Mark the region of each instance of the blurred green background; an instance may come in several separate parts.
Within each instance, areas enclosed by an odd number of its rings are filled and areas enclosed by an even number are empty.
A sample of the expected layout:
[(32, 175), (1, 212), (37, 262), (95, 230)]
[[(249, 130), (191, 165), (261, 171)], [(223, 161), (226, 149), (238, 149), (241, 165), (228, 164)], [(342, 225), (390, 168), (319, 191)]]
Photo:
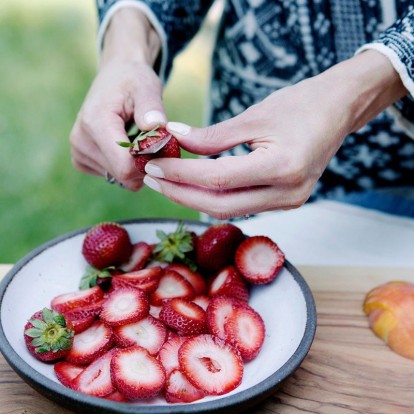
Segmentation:
[[(50, 239), (70, 231), (102, 221), (150, 217), (169, 217), (198, 219), (198, 212), (176, 205), (157, 193), (146, 188), (135, 194), (114, 186), (109, 185), (102, 179), (81, 174), (72, 167), (68, 137), (78, 111), (96, 71), (97, 61), (96, 36), (97, 20), (94, 0), (0, 0), (0, 187), (0, 263), (14, 263), (34, 248)], [(199, 35), (176, 61), (172, 76), (166, 88), (164, 98), (169, 119), (201, 126), (207, 86), (211, 28), (208, 21)]]

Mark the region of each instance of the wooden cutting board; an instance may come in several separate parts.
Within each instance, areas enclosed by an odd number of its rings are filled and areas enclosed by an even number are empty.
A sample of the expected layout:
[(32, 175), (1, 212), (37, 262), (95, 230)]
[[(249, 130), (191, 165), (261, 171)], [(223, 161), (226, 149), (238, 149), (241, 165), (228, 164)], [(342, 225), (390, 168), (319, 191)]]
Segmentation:
[[(259, 405), (248, 411), (249, 414), (291, 414), (295, 413), (336, 414), (414, 414), (414, 361), (406, 359), (394, 353), (369, 330), (367, 319), (362, 310), (362, 302), (367, 292), (377, 285), (393, 280), (405, 280), (414, 282), (414, 268), (380, 268), (303, 266), (299, 269), (313, 291), (318, 313), (318, 325), (314, 342), (308, 356), (294, 374), (286, 380), (275, 394)], [(66, 414), (73, 413), (50, 401), (25, 384), (9, 366), (2, 356), (0, 356), (0, 414)], [(0, 278), (11, 268), (7, 265), (0, 265)]]

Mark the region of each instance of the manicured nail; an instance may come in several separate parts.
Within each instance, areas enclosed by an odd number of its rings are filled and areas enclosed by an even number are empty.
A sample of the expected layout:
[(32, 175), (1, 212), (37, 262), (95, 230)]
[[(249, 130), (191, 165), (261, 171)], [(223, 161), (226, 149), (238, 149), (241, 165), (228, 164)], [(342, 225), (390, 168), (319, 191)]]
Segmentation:
[(143, 180), (144, 184), (145, 184), (154, 191), (161, 192), (161, 187), (157, 181), (151, 177), (147, 175), (146, 175)]
[(189, 134), (191, 130), (191, 127), (183, 123), (175, 122), (170, 122), (167, 124), (167, 128), (171, 133), (185, 136)]
[(154, 177), (160, 178), (164, 178), (165, 177), (162, 169), (158, 166), (150, 162), (145, 165), (145, 169), (146, 173)]
[(164, 114), (158, 111), (154, 111), (156, 110), (147, 112), (144, 116), (144, 120), (146, 124), (151, 125), (159, 124), (163, 124), (167, 121)]

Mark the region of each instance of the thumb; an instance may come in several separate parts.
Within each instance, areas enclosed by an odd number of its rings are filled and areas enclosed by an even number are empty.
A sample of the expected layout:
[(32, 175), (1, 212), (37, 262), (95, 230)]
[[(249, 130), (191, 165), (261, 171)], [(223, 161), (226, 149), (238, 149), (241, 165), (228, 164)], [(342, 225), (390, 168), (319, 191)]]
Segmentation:
[(209, 155), (216, 154), (234, 147), (239, 144), (250, 141), (251, 138), (248, 134), (248, 129), (240, 116), (203, 128), (197, 128), (178, 122), (168, 122), (165, 127), (170, 133), (176, 137), (182, 147), (189, 152), (200, 155)]

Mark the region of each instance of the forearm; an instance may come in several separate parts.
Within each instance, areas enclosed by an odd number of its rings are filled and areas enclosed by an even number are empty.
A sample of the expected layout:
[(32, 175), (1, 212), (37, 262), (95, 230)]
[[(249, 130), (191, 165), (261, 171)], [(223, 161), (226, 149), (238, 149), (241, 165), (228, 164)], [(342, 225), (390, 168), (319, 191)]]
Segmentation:
[(101, 67), (114, 60), (148, 64), (153, 65), (161, 49), (161, 42), (158, 35), (146, 17), (141, 11), (131, 8), (122, 8), (113, 15), (109, 26), (106, 31), (104, 39), (101, 60)]
[(320, 78), (326, 89), (336, 96), (336, 103), (337, 107), (342, 106), (345, 110), (344, 115), (346, 119), (344, 121), (347, 126), (347, 133), (353, 132), (359, 129), (400, 98), (407, 94), (407, 90), (402, 83), (400, 78), (388, 59), (384, 55), (372, 50), (367, 51), (336, 65), (322, 74)]

